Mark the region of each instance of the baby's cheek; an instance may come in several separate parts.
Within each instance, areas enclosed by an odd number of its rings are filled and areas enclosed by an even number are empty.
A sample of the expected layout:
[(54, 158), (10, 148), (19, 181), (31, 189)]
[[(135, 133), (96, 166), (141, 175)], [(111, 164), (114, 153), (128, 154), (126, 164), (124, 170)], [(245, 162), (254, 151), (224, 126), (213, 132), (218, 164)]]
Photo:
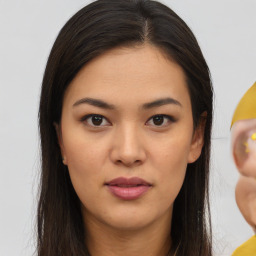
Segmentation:
[(236, 144), (237, 144), (234, 151), (234, 157), (238, 168), (241, 173), (246, 176), (256, 177), (256, 140), (253, 139), (254, 133), (251, 133), (247, 135), (249, 136), (243, 136), (239, 139), (238, 140)]
[(248, 153), (252, 153), (252, 154), (255, 158), (255, 162), (256, 160), (256, 128), (254, 132), (253, 130), (247, 141), (248, 148), (247, 152), (248, 150)]
[[(233, 154), (235, 162), (236, 165), (241, 174), (251, 177), (256, 177), (256, 127), (252, 127), (250, 123), (255, 122), (254, 118), (253, 120), (247, 120), (239, 121), (238, 125), (234, 128), (237, 129), (237, 135), (235, 140), (233, 144)], [(243, 125), (243, 129), (239, 129), (239, 124)]]
[[(256, 178), (256, 140), (252, 140), (250, 137), (247, 141), (247, 145), (248, 147), (247, 152), (248, 150), (247, 155), (248, 155), (246, 160), (244, 164), (241, 169), (241, 172), (245, 174), (244, 175), (250, 176)], [(255, 134), (256, 136), (256, 133)]]

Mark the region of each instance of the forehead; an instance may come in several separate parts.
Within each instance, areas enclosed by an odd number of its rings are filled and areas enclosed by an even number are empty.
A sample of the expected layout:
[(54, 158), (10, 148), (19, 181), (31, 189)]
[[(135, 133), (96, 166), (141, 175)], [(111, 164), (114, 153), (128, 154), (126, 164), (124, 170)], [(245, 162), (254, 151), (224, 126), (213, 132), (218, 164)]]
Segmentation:
[(69, 86), (65, 94), (65, 100), (74, 100), (79, 97), (88, 96), (108, 99), (114, 99), (122, 103), (129, 100), (135, 100), (139, 101), (147, 99), (158, 98), (165, 96), (169, 96), (175, 98), (180, 101), (190, 101), (184, 73), (181, 67), (169, 58), (159, 49), (151, 45), (144, 45), (128, 48), (114, 48), (97, 57), (84, 66), (75, 77)]

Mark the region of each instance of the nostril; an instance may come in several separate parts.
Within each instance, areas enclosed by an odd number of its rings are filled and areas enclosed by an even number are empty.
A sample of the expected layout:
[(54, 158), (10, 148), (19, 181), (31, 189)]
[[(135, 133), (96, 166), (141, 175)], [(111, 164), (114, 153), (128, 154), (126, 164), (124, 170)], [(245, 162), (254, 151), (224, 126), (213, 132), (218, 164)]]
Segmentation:
[(130, 167), (131, 166), (139, 165), (141, 162), (141, 160), (127, 161), (129, 160), (120, 159), (116, 161), (119, 165), (120, 164)]

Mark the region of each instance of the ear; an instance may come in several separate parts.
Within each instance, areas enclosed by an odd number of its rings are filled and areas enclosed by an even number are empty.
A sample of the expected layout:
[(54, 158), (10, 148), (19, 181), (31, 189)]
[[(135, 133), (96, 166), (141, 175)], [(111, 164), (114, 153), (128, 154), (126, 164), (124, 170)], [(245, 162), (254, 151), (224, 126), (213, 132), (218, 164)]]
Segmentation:
[(62, 158), (63, 164), (67, 165), (65, 164), (68, 164), (66, 162), (66, 158), (63, 144), (62, 135), (61, 129), (60, 125), (54, 122), (54, 124), (53, 124), (55, 128), (58, 141), (58, 143), (60, 147)]
[(203, 112), (200, 117), (199, 123), (198, 124), (194, 131), (191, 143), (190, 150), (188, 157), (188, 163), (192, 163), (194, 162), (200, 157), (204, 143), (204, 136), (205, 128), (207, 117), (207, 112)]

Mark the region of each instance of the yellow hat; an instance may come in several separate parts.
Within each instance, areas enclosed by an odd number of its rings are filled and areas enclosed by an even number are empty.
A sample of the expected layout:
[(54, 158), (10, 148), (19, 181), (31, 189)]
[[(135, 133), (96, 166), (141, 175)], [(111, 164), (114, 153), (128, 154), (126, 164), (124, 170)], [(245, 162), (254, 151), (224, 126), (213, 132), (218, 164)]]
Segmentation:
[(236, 109), (234, 113), (231, 125), (231, 128), (235, 122), (241, 120), (248, 119), (252, 119), (256, 118), (256, 82), (255, 82), (244, 95), (238, 104)]

